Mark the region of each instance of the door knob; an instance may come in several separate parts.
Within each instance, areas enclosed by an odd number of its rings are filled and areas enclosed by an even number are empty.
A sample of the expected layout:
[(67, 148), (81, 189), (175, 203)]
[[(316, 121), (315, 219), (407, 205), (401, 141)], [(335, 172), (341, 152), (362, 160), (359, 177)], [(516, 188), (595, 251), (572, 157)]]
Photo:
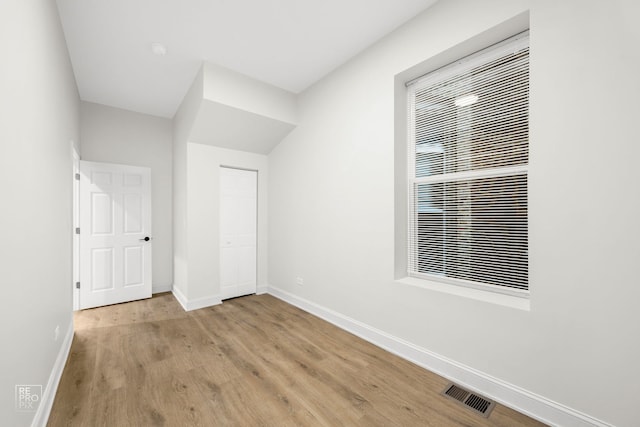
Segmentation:
[(151, 238), (147, 236), (146, 236), (142, 239), (138, 239), (141, 241), (149, 241), (153, 238)]

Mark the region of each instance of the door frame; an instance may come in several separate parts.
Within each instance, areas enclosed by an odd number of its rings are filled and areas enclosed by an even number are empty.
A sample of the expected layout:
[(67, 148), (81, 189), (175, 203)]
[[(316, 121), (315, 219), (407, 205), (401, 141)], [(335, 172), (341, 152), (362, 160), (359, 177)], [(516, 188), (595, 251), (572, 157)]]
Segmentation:
[(73, 311), (79, 310), (80, 300), (80, 290), (76, 285), (80, 280), (79, 272), (80, 268), (79, 256), (80, 252), (80, 240), (76, 230), (79, 226), (80, 217), (79, 214), (79, 186), (80, 160), (80, 156), (74, 144), (71, 140), (72, 168), (72, 254), (72, 279)]

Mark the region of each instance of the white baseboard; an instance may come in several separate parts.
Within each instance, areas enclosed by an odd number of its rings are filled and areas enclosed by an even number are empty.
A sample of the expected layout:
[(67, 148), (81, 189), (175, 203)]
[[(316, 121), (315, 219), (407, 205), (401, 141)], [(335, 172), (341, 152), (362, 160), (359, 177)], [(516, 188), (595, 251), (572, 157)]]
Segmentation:
[(268, 293), (282, 300), (329, 322), (371, 343), (420, 366), (445, 378), (486, 396), (506, 406), (549, 425), (558, 426), (583, 427), (593, 426), (602, 427), (611, 427), (611, 425), (514, 385), (493, 377), (382, 331), (344, 315), (273, 286), (268, 286)]
[(69, 325), (57, 357), (45, 388), (44, 388), (41, 402), (37, 409), (31, 425), (33, 427), (46, 427), (59, 384), (72, 344), (74, 333), (73, 320)]
[(184, 295), (180, 290), (180, 289), (173, 285), (172, 289), (172, 293), (176, 299), (178, 301), (185, 311), (189, 311), (187, 308), (187, 299)]
[(160, 293), (171, 292), (174, 285), (170, 284), (161, 285), (157, 284), (153, 284), (152, 287), (152, 294), (156, 294)]
[(267, 285), (261, 285), (256, 287), (256, 294), (259, 295), (265, 294), (268, 293), (269, 289), (269, 286)]
[(181, 305), (185, 311), (190, 311), (199, 309), (220, 304), (222, 303), (221, 297), (219, 295), (215, 295), (189, 300), (186, 297), (180, 290), (180, 289), (174, 286), (172, 289), (172, 293)]

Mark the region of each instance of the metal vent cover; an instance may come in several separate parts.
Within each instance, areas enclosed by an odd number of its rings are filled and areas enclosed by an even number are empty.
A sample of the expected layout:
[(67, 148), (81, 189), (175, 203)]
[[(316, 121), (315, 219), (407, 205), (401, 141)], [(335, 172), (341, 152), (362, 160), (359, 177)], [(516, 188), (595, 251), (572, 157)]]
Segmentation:
[(486, 418), (488, 418), (496, 403), (479, 395), (469, 391), (453, 383), (449, 383), (445, 388), (441, 394), (446, 397), (458, 402), (474, 412)]

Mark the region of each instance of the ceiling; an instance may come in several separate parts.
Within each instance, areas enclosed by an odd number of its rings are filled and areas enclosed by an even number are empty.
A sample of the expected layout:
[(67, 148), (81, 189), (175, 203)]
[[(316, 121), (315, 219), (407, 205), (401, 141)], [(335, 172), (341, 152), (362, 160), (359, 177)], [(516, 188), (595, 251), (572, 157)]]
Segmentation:
[[(81, 99), (88, 101), (168, 118), (172, 118), (203, 61), (208, 61), (294, 93), (299, 93), (355, 55), (438, 0), (57, 0), (62, 23)], [(167, 54), (159, 57), (151, 53), (151, 44), (157, 42), (166, 46)]]

